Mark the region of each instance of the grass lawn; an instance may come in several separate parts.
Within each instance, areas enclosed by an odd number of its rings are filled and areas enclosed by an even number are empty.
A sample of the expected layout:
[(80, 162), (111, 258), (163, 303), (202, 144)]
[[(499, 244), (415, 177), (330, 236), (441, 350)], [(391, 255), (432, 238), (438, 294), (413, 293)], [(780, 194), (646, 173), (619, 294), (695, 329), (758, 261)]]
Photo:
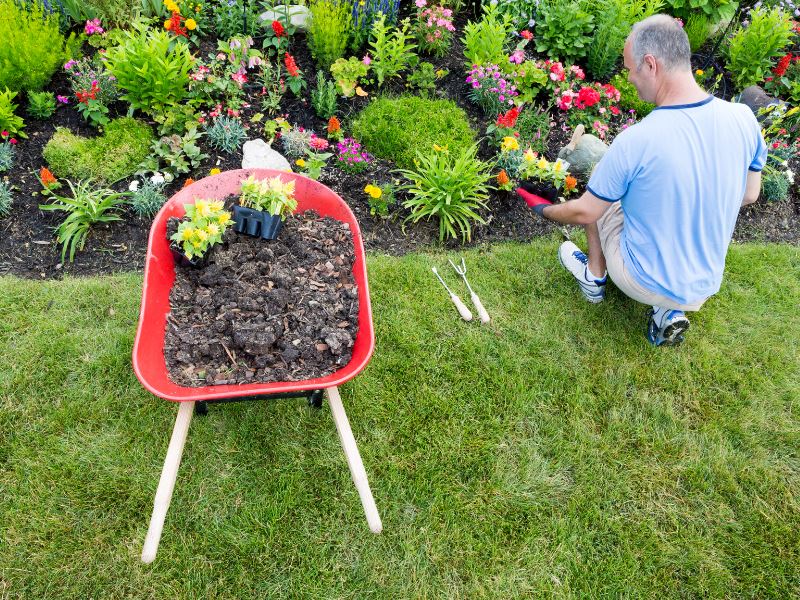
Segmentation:
[(341, 391), (385, 527), (381, 536), (369, 533), (327, 406), (317, 412), (298, 400), (212, 406), (208, 416), (193, 419), (156, 563), (147, 567), (138, 560), (177, 407), (145, 393), (132, 373), (130, 356), (138, 316), (140, 274), (45, 283), (0, 278), (0, 598), (545, 598), (798, 597), (800, 582), (800, 250), (784, 246), (733, 246), (722, 291), (694, 317), (684, 346), (654, 350), (644, 341), (644, 308), (612, 289), (602, 305), (586, 304), (556, 260), (556, 238), (466, 253), (470, 279), (494, 320), (489, 326), (461, 322), (429, 267), (438, 265), (463, 299), (467, 296), (441, 254), (369, 259), (377, 348), (371, 364)]

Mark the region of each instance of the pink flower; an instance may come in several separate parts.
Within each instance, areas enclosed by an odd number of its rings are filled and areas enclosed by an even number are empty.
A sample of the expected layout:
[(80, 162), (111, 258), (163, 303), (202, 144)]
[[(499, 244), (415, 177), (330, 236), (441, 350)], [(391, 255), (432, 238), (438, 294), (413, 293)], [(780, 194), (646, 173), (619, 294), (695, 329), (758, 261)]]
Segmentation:
[(525, 60), (525, 55), (523, 50), (515, 50), (509, 57), (509, 62), (516, 64), (521, 64)]
[(85, 24), (85, 34), (90, 36), (96, 34), (100, 34), (104, 33), (104, 29), (101, 26), (101, 22), (99, 18), (91, 20), (87, 20)]
[(5, 138), (8, 137), (9, 133), (7, 130), (2, 130), (4, 131), (0, 132), (0, 137), (1, 137)]
[(240, 88), (241, 88), (243, 84), (247, 82), (247, 78), (245, 74), (241, 72), (237, 72), (233, 74), (232, 73), (231, 78), (232, 80), (237, 83)]
[(16, 138), (12, 138), (11, 137), (10, 142), (12, 145), (16, 145), (17, 143), (17, 142)]
[(77, 61), (73, 59), (72, 59), (68, 61), (68, 62), (64, 64), (64, 69), (69, 71), (76, 63), (77, 65)]
[(68, 97), (60, 95), (57, 96), (57, 101), (62, 104), (67, 104), (70, 102), (69, 101)]
[[(371, 63), (372, 62), (370, 57), (369, 54), (367, 54), (363, 57), (362, 62), (363, 64), (367, 66), (369, 66)], [(425, 0), (421, 0), (423, 1)]]
[(425, 7), (427, 3), (426, 0), (416, 0), (415, 5), (419, 8)]

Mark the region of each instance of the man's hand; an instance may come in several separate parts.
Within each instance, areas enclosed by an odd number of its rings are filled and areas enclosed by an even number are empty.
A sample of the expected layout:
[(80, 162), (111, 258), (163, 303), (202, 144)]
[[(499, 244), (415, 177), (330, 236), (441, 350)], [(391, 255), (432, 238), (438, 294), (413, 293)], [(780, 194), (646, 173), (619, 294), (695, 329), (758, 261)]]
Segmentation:
[(522, 187), (518, 187), (515, 192), (540, 216), (544, 216), (543, 211), (546, 206), (553, 206), (552, 202), (542, 197), (532, 193), (526, 190)]

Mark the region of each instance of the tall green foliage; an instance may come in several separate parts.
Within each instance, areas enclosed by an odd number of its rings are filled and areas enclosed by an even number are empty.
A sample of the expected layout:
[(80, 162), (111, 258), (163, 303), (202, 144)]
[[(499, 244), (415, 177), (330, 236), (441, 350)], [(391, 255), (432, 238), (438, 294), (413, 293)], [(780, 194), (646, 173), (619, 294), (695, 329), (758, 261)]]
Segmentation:
[(665, 0), (667, 12), (686, 21), (694, 14), (702, 13), (708, 16), (709, 20), (712, 25), (717, 23), (725, 19), (730, 19), (735, 12), (738, 4), (737, 0)]
[(59, 17), (57, 13), (52, 13), (38, 0), (26, 4), (10, 0), (0, 0), (0, 89), (7, 87), (13, 91), (40, 91), (50, 80), (53, 74), (63, 61), (65, 40), (59, 29)]
[(549, 58), (572, 63), (585, 56), (592, 41), (592, 36), (594, 16), (586, 11), (579, 0), (543, 0), (539, 9), (539, 17), (536, 28), (536, 51), (546, 53)]
[(705, 42), (709, 38), (711, 31), (711, 22), (709, 16), (701, 12), (697, 12), (689, 16), (685, 24), (685, 31), (689, 40), (690, 47), (692, 52), (696, 52)]
[(749, 24), (739, 26), (731, 39), (727, 52), (726, 68), (732, 75), (736, 88), (740, 90), (746, 87), (760, 83), (770, 71), (772, 59), (778, 56), (791, 40), (792, 32), (792, 22), (790, 16), (777, 7), (770, 9), (763, 6), (758, 9), (751, 11)]
[(417, 46), (411, 42), (413, 38), (408, 32), (409, 28), (409, 23), (407, 19), (400, 23), (398, 27), (393, 29), (386, 21), (382, 13), (373, 25), (371, 36), (370, 47), (373, 54), (372, 69), (377, 77), (379, 88), (390, 78), (396, 77), (416, 59), (415, 50)]
[(467, 65), (480, 65), (488, 63), (498, 64), (505, 59), (504, 53), (506, 40), (512, 28), (512, 18), (506, 14), (500, 14), (495, 5), (487, 4), (483, 6), (484, 14), (480, 21), (467, 23), (464, 29), (464, 54), (467, 60)]
[(126, 92), (122, 97), (130, 103), (132, 111), (137, 109), (150, 114), (159, 114), (176, 105), (184, 98), (188, 91), (189, 73), (193, 60), (187, 45), (182, 43), (172, 44), (171, 35), (161, 30), (149, 30), (143, 26), (136, 29), (124, 32), (120, 45), (107, 50), (107, 68), (117, 79), (118, 87)]
[(338, 59), (344, 57), (352, 28), (351, 6), (343, 0), (312, 0), (310, 7), (310, 13), (311, 17), (307, 35), (308, 44), (315, 60), (319, 66), (326, 70)]
[(613, 73), (621, 58), (625, 40), (630, 32), (632, 25), (636, 22), (657, 13), (662, 5), (662, 0), (601, 0), (588, 5), (594, 17), (594, 35), (587, 52), (587, 67), (590, 74), (594, 79), (605, 80)]

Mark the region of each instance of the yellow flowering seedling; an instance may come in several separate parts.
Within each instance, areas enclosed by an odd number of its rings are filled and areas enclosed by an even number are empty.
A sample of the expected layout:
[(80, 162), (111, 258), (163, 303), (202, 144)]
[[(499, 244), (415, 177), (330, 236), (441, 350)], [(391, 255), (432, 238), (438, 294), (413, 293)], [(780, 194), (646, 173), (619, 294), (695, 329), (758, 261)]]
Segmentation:
[(294, 196), (295, 192), (295, 184), (293, 180), (285, 182), (278, 176), (268, 179), (258, 180), (252, 175), (241, 184), (240, 205), (254, 210), (263, 211), (275, 216), (280, 215), (283, 220), (297, 208), (297, 201)]
[(536, 153), (529, 148), (523, 155), (524, 160), (520, 169), (519, 174), (520, 179), (525, 180), (537, 180), (543, 183), (550, 183), (558, 190), (567, 195), (575, 189), (576, 185), (575, 179), (570, 176), (568, 169), (569, 164), (559, 159), (553, 162), (547, 161), (545, 157), (537, 157)]
[(231, 214), (224, 209), (223, 201), (202, 200), (198, 198), (194, 204), (185, 204), (186, 218), (180, 224), (177, 231), (170, 239), (178, 243), (184, 254), (191, 260), (203, 257), (210, 248), (221, 241), (225, 231), (232, 223)]

